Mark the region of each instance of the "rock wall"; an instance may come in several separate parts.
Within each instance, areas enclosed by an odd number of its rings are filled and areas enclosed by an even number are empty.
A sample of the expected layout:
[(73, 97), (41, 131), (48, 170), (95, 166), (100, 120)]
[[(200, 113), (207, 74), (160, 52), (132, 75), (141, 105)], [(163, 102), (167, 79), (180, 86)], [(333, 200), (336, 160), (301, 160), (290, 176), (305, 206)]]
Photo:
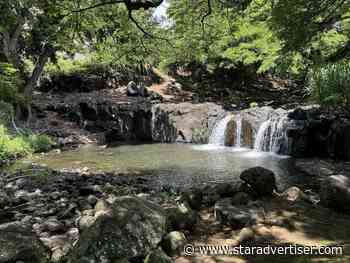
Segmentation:
[(174, 142), (197, 143), (207, 143), (210, 132), (216, 121), (218, 119), (226, 113), (221, 107), (213, 103), (194, 104), (190, 103), (180, 103), (178, 104), (158, 104), (153, 106), (152, 110), (153, 114), (152, 123), (152, 139), (156, 142), (165, 142), (170, 143)]
[(296, 126), (288, 128), (288, 136), (290, 139), (290, 152), (293, 157), (315, 157), (330, 158), (346, 160), (350, 160), (350, 119), (338, 115), (326, 113), (319, 107), (307, 107), (305, 108), (299, 108), (289, 112), (288, 117), (295, 122)]

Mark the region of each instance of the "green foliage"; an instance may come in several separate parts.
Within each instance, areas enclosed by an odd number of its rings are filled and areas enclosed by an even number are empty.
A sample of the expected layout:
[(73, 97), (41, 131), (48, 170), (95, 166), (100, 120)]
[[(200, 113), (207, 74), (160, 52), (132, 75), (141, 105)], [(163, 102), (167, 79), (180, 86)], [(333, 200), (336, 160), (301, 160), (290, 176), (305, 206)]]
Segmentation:
[(341, 63), (325, 65), (325, 66), (318, 67), (312, 70), (309, 75), (309, 91), (318, 102), (323, 105), (329, 105), (350, 107), (350, 62), (341, 62)]
[(20, 136), (18, 137), (14, 137), (9, 134), (7, 129), (2, 125), (0, 125), (0, 160), (5, 160), (5, 159), (21, 157), (31, 153), (32, 149), (30, 145), (24, 138)]
[(0, 124), (0, 160), (4, 160), (12, 158), (17, 158), (22, 157), (28, 155), (32, 153), (41, 152), (46, 152), (50, 150), (54, 144), (51, 138), (45, 135), (37, 135), (32, 133), (25, 135), (12, 135), (4, 125)]
[(47, 135), (43, 135), (31, 134), (22, 138), (30, 145), (30, 146), (34, 153), (35, 152), (46, 152), (50, 150), (54, 144), (53, 140), (48, 136)]
[(342, 16), (348, 12), (350, 5), (349, 1), (339, 0), (315, 0), (311, 1), (299, 0), (278, 0), (274, 2), (272, 10), (270, 24), (273, 29), (284, 43), (284, 47), (288, 50), (304, 51), (308, 49), (309, 43), (313, 41), (315, 37), (326, 32), (333, 27), (334, 21), (342, 21)]
[(7, 125), (9, 125), (14, 115), (14, 110), (12, 105), (3, 101), (0, 100), (0, 124)]
[(11, 64), (5, 63), (0, 63), (0, 101), (3, 101), (12, 104), (22, 103), (23, 99), (23, 98), (19, 93), (19, 88), (22, 84), (22, 82), (19, 76), (18, 72)]

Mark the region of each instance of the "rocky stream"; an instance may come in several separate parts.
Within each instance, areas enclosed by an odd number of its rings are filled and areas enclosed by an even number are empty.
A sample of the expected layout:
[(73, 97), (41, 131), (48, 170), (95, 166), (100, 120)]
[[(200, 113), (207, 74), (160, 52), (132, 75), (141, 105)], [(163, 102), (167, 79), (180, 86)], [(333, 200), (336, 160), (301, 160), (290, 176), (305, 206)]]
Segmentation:
[[(36, 120), (31, 127), (35, 131), (56, 137), (56, 149), (49, 153), (36, 155), (4, 168), (0, 174), (0, 263), (42, 263), (47, 262), (94, 263), (233, 262), (321, 262), (312, 260), (326, 260), (330, 262), (347, 262), (350, 232), (348, 228), (350, 205), (350, 121), (345, 115), (328, 111), (316, 105), (274, 108), (267, 106), (230, 111), (214, 103), (173, 102), (149, 88), (130, 82), (127, 87), (64, 92), (45, 91), (37, 92), (33, 101)], [(324, 246), (342, 245), (345, 249), (343, 257), (275, 257), (207, 255), (186, 255), (183, 249), (186, 244), (243, 245), (285, 245), (290, 244)], [(174, 84), (170, 83), (171, 88), (182, 89)]]

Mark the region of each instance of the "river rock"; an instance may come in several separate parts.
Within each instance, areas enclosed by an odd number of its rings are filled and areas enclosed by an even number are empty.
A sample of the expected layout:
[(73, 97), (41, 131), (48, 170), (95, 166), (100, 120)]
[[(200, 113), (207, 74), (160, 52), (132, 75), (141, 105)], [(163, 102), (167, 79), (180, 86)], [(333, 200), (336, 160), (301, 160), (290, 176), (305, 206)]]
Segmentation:
[(53, 218), (48, 220), (44, 223), (44, 229), (49, 231), (51, 232), (55, 232), (64, 230), (64, 224), (57, 220), (58, 219)]
[(138, 96), (139, 94), (139, 90), (137, 85), (134, 81), (130, 81), (127, 86), (127, 95), (130, 96)]
[(255, 167), (246, 170), (242, 172), (240, 176), (241, 180), (242, 180), (250, 186), (257, 196), (258, 197), (267, 196), (272, 195), (274, 190), (277, 189), (276, 185), (276, 181), (274, 173), (271, 171), (262, 167)]
[(198, 216), (197, 212), (191, 209), (188, 203), (184, 202), (179, 204), (175, 209), (175, 207), (167, 208), (166, 210), (168, 218), (168, 227), (172, 230), (191, 230), (197, 222)]
[(167, 254), (168, 255), (172, 257), (178, 255), (180, 255), (184, 248), (187, 242), (185, 235), (182, 232), (174, 231), (169, 233), (163, 238), (161, 245), (163, 249)]
[(300, 188), (296, 187), (289, 187), (291, 188), (286, 189), (281, 195), (283, 198), (289, 201), (294, 202), (302, 200), (306, 198), (304, 194)]
[(333, 208), (339, 211), (346, 212), (350, 213), (350, 181), (349, 177), (342, 175), (334, 175), (327, 178), (322, 182), (320, 194), (321, 204), (331, 208)]
[(164, 251), (160, 249), (157, 249), (153, 251), (145, 258), (144, 263), (171, 263), (173, 262), (171, 258), (166, 255)]
[(148, 90), (143, 83), (142, 83), (138, 85), (138, 91), (140, 96), (143, 97), (148, 97), (149, 95)]
[(40, 241), (31, 231), (30, 227), (22, 225), (19, 221), (11, 223), (0, 225), (0, 263), (4, 263), (20, 261), (26, 262), (37, 263), (47, 263), (49, 258), (48, 252)]
[(257, 222), (260, 210), (260, 209), (252, 205), (246, 206), (236, 206), (232, 204), (232, 198), (227, 198), (221, 200), (216, 203), (214, 207), (214, 211), (215, 219), (219, 222), (224, 225), (229, 225), (235, 229), (239, 229), (244, 227), (248, 225), (254, 224)]
[(203, 194), (203, 202), (207, 205), (214, 205), (219, 199), (228, 197), (232, 197), (239, 192), (241, 192), (243, 188), (243, 184), (240, 182), (234, 182), (232, 183), (223, 183), (213, 184), (205, 186), (202, 190)]
[(134, 197), (124, 196), (115, 199), (111, 207), (112, 213), (99, 216), (94, 223), (84, 231), (69, 257), (68, 263), (102, 262), (111, 263), (115, 260), (125, 258), (127, 259), (136, 257), (145, 256), (157, 247), (166, 231), (167, 222), (165, 212), (161, 207), (145, 200)]
[(10, 200), (8, 196), (4, 193), (0, 193), (0, 209), (2, 209), (10, 203)]
[(234, 205), (247, 205), (251, 200), (252, 202), (251, 196), (244, 192), (239, 192), (235, 194), (231, 200), (231, 203)]
[(192, 189), (192, 190), (182, 193), (181, 197), (181, 201), (182, 200), (188, 203), (191, 208), (195, 210), (199, 210), (201, 208), (203, 199), (203, 194), (201, 190), (199, 189)]

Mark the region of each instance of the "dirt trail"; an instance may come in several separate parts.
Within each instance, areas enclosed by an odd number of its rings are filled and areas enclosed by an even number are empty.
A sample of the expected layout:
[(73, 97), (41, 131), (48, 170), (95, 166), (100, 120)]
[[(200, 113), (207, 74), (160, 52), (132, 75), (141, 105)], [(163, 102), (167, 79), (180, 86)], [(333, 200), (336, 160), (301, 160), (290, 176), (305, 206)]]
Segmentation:
[(158, 70), (158, 69), (154, 68), (153, 70), (155, 74), (157, 74), (162, 80), (162, 82), (158, 84), (156, 83), (152, 84), (148, 89), (159, 94), (163, 97), (166, 102), (180, 102), (191, 101), (192, 97), (193, 94), (190, 92), (182, 90), (181, 85), (175, 81), (175, 79), (165, 74)]

